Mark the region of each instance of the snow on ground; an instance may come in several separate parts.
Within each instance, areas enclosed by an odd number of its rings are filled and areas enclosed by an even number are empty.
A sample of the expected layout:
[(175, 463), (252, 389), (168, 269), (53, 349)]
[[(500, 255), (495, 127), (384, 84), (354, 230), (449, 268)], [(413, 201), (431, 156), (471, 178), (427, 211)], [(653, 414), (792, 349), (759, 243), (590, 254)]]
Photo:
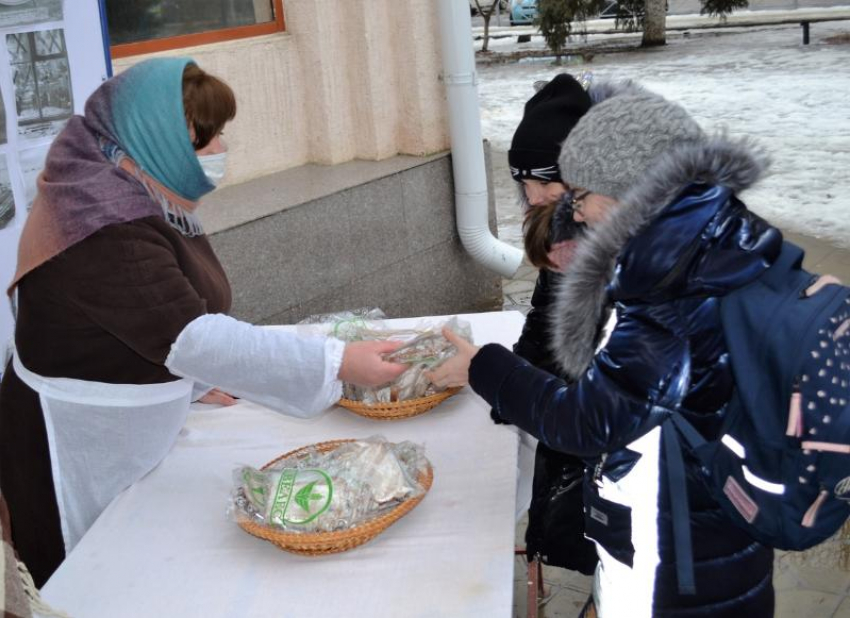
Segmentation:
[[(526, 100), (533, 94), (533, 81), (549, 79), (559, 71), (592, 71), (595, 79), (633, 79), (687, 108), (707, 131), (727, 130), (731, 136), (751, 136), (767, 149), (774, 161), (770, 175), (742, 196), (751, 209), (785, 229), (829, 240), (850, 248), (850, 44), (829, 45), (824, 38), (850, 32), (850, 22), (812, 23), (810, 45), (802, 46), (799, 25), (693, 33), (689, 38), (669, 34), (667, 47), (598, 55), (589, 63), (554, 67), (549, 59), (529, 59), (511, 64), (478, 67), (483, 137), (491, 141), (495, 157), (504, 157)], [(542, 47), (540, 36), (529, 44), (517, 45), (514, 38), (493, 41), (490, 49), (500, 51)], [(519, 239), (518, 216), (499, 219), (508, 243)], [(507, 179), (497, 178), (503, 192)]]

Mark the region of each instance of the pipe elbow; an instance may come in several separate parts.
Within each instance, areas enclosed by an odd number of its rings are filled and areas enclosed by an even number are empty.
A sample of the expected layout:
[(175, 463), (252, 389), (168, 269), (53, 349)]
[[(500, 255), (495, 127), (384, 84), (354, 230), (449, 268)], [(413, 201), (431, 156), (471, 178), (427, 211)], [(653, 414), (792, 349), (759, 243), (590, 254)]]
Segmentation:
[(497, 239), (488, 228), (480, 226), (466, 227), (458, 226), (458, 232), (464, 248), (475, 261), (507, 278), (512, 278), (516, 273), (523, 259), (523, 252), (519, 249)]

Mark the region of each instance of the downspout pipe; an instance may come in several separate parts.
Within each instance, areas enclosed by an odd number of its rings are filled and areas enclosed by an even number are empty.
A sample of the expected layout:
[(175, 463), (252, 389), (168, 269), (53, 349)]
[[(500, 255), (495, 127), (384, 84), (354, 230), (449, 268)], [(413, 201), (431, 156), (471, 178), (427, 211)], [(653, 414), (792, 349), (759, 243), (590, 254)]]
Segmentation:
[(476, 69), (471, 34), (471, 17), (468, 3), (464, 0), (439, 0), (439, 14), (443, 63), (443, 75), (447, 93), (455, 198), (457, 230), (464, 247), (474, 260), (508, 278), (514, 276), (522, 261), (522, 251), (497, 239), (490, 231), (488, 217), (488, 196), (483, 141), (481, 133)]

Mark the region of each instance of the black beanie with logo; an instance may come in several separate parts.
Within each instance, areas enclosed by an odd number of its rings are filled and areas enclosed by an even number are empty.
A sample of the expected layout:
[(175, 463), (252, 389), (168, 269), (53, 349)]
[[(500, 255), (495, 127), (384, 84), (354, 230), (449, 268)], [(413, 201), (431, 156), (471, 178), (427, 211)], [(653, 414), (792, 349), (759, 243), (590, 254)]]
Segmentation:
[(512, 177), (518, 182), (528, 179), (552, 182), (562, 182), (558, 162), (561, 146), (572, 129), (579, 120), (591, 107), (591, 98), (579, 82), (569, 74), (561, 73), (540, 89), (525, 105), (523, 117), (514, 134), (508, 156), (508, 161)]

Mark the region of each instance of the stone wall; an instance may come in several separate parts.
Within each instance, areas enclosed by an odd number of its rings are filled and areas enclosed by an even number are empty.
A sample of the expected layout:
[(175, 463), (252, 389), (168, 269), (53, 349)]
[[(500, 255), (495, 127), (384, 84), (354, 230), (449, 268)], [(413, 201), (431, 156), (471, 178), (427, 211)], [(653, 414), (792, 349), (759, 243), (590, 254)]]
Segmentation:
[[(309, 315), (366, 306), (380, 307), (391, 317), (449, 314), (500, 309), (502, 301), (500, 277), (473, 262), (462, 247), (456, 231), (450, 154), (446, 153), (429, 157), (396, 157), (380, 162), (353, 162), (331, 166), (307, 165), (214, 192), (199, 210), (212, 243), (229, 276), (234, 293), (233, 316), (253, 322), (268, 324), (293, 323)], [(490, 208), (491, 229), (496, 227), (492, 198)]]

